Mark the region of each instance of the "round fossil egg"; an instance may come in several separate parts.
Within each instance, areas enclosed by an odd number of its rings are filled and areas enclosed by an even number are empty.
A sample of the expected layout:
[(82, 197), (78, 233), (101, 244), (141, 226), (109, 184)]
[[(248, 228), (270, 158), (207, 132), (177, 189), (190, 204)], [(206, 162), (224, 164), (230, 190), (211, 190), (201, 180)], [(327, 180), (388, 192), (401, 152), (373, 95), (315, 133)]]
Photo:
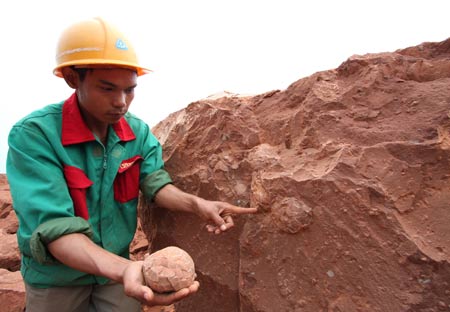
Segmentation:
[(189, 287), (194, 281), (196, 277), (194, 261), (187, 252), (180, 248), (174, 246), (170, 246), (145, 256), (143, 264), (143, 272), (146, 284), (153, 290), (160, 293), (177, 291), (183, 288)]

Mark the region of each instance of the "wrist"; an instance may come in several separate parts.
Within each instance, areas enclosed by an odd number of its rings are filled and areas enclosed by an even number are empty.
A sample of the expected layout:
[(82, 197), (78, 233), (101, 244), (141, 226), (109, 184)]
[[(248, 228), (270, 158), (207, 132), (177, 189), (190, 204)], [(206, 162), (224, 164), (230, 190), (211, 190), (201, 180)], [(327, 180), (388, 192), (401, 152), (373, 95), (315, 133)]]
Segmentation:
[(199, 208), (201, 205), (202, 198), (192, 195), (190, 199), (189, 208), (190, 206), (190, 211), (195, 214), (199, 216), (201, 216), (200, 210)]
[(100, 274), (101, 275), (106, 277), (119, 283), (123, 283), (126, 270), (132, 261), (128, 259), (117, 256), (109, 263), (111, 264), (103, 267), (104, 268), (99, 268)]

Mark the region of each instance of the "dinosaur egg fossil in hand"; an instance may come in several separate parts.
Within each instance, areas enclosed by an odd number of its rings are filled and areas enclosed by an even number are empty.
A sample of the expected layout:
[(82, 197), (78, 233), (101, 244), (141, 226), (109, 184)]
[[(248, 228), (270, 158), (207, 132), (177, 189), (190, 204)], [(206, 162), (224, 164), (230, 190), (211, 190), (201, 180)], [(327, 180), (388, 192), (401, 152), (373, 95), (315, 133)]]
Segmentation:
[(186, 251), (174, 246), (170, 246), (145, 256), (143, 264), (143, 272), (146, 284), (154, 291), (160, 293), (177, 291), (192, 285), (196, 277), (194, 261)]

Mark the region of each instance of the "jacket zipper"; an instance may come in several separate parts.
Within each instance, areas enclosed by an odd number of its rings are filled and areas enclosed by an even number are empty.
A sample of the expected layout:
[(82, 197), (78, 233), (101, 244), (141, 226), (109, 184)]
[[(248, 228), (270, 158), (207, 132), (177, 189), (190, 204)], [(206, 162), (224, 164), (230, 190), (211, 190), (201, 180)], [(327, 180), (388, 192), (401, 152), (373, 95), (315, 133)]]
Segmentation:
[(103, 169), (106, 170), (107, 168), (107, 154), (105, 151), (103, 158)]

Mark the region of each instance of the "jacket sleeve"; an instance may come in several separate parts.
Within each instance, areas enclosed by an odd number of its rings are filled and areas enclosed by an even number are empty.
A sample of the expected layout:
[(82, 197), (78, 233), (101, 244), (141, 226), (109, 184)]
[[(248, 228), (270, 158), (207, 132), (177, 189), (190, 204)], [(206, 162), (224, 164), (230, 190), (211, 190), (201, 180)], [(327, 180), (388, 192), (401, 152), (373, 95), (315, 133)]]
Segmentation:
[(62, 164), (58, 158), (55, 149), (60, 147), (52, 146), (45, 134), (39, 127), (33, 125), (21, 124), (13, 127), (8, 138), (9, 149), (7, 159), (7, 176), (10, 187), (13, 203), (13, 207), (18, 217), (20, 226), (17, 233), (19, 248), (25, 256), (31, 257), (40, 262), (50, 261), (52, 257), (46, 248), (47, 244), (61, 236), (70, 233), (78, 232), (90, 235), (90, 226), (88, 222), (79, 218), (74, 215), (73, 203), (64, 177)]
[(64, 235), (75, 233), (81, 233), (86, 235), (92, 239), (93, 237), (93, 231), (89, 223), (81, 217), (63, 217), (61, 218), (56, 218), (39, 225), (32, 234), (30, 241), (31, 256), (39, 263), (44, 264), (56, 263), (58, 262), (48, 251), (46, 245)]
[(159, 142), (146, 125), (143, 135), (144, 139), (143, 146), (143, 161), (141, 165), (140, 186), (141, 190), (146, 198), (150, 200), (153, 200), (157, 192), (166, 185), (172, 183), (172, 180), (169, 174), (164, 168), (164, 163), (162, 155), (162, 148)]
[(168, 184), (172, 184), (172, 181), (168, 173), (168, 172), (163, 169), (160, 169), (148, 175), (147, 174), (143, 181), (141, 188), (144, 194), (148, 199), (153, 200), (158, 191), (163, 187)]

